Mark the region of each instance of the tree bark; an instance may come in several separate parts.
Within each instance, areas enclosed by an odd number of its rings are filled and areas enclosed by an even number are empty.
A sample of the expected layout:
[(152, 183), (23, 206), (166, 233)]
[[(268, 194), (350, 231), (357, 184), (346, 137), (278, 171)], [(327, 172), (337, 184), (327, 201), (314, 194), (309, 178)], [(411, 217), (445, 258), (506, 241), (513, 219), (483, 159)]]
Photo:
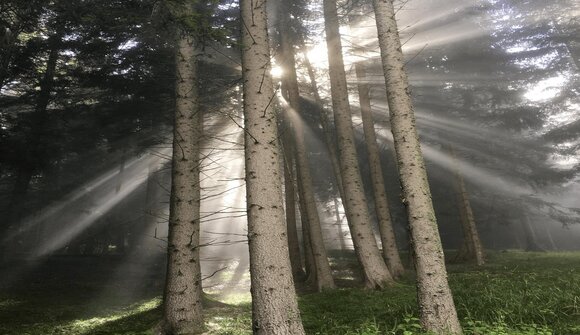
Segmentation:
[(345, 195), (345, 202), (351, 235), (357, 256), (363, 270), (366, 288), (383, 288), (393, 283), (393, 279), (380, 253), (371, 226), (370, 217), (362, 182), (355, 145), (347, 87), (340, 37), (336, 0), (324, 0), (323, 4), (324, 10), (326, 38), (328, 53), (332, 100), (336, 125), (340, 167)]
[(248, 237), (250, 253), (250, 263), (253, 321), (252, 326), (254, 334), (274, 335), (281, 334), (297, 335), (304, 334), (296, 298), (289, 257), (283, 206), (277, 126), (277, 116), (271, 103), (275, 97), (272, 86), (269, 43), (267, 28), (267, 0), (262, 1), (240, 0), (242, 27), (242, 68), (244, 87), (245, 145), (245, 156), (248, 227)]
[(418, 298), (421, 324), (427, 330), (439, 334), (458, 334), (462, 332), (447, 279), (443, 250), (439, 234), (426, 172), (415, 123), (415, 119), (399, 36), (395, 16), (392, 0), (373, 0), (383, 69), (385, 78), (390, 117), (404, 201), (407, 207), (410, 230), (415, 256), (414, 260), (417, 276)]
[[(340, 168), (340, 165), (336, 148), (336, 142), (330, 127), (330, 121), (321, 98), (318, 91), (318, 87), (316, 79), (316, 76), (305, 51), (303, 50), (304, 61), (305, 63), (311, 84), (311, 88), (316, 104), (321, 108), (320, 119), (321, 125), (324, 133), (326, 146), (328, 151), (334, 176), (335, 176), (336, 184), (338, 190), (341, 198), (344, 202), (345, 197)], [(304, 47), (303, 43), (302, 41), (302, 47)], [(348, 214), (347, 219), (348, 221)]]
[(456, 181), (456, 187), (458, 195), (461, 217), (462, 226), (464, 234), (464, 239), (467, 253), (464, 255), (469, 259), (474, 260), (478, 266), (485, 265), (485, 255), (483, 246), (480, 239), (468, 194), (465, 185), (464, 179), (462, 174), (459, 160), (457, 158), (455, 150), (451, 147), (451, 152), (454, 162)]
[(384, 258), (393, 277), (398, 278), (404, 274), (404, 269), (400, 258), (393, 227), (383, 175), (372, 114), (369, 88), (365, 81), (366, 79), (366, 69), (362, 62), (355, 63), (355, 69), (358, 85), (358, 89), (363, 126), (371, 176), (374, 198), (376, 212), (382, 245), (382, 253)]
[[(201, 115), (198, 91), (198, 69), (197, 58), (201, 53), (199, 42), (188, 32), (179, 29), (175, 54), (176, 70), (176, 102), (173, 147), (172, 173), (168, 243), (168, 254), (166, 283), (163, 302), (163, 319), (160, 326), (162, 334), (200, 334), (204, 328), (202, 305), (202, 284), (199, 249), (200, 237), (200, 167)], [(194, 10), (187, 6), (188, 14)]]
[(285, 183), (284, 191), (285, 197), (285, 209), (287, 230), (288, 238), (289, 254), (294, 281), (302, 280), (305, 276), (304, 269), (303, 271), (298, 236), (296, 222), (296, 191), (294, 185), (294, 176), (293, 161), (291, 157), (291, 149), (286, 146), (284, 147), (285, 155), (284, 169), (285, 175), (284, 179)]
[(286, 111), (287, 115), (286, 119), (288, 127), (294, 130), (294, 139), (296, 159), (297, 173), (298, 178), (301, 182), (300, 194), (304, 201), (306, 213), (308, 219), (310, 240), (312, 251), (316, 265), (316, 284), (318, 291), (335, 288), (332, 272), (330, 267), (322, 233), (321, 225), (314, 194), (313, 184), (307, 154), (305, 139), (304, 123), (301, 116), (300, 100), (293, 47), (289, 34), (289, 21), (290, 9), (286, 1), (280, 5), (279, 15), (281, 44), (285, 70), (283, 84), (288, 93), (290, 108)]

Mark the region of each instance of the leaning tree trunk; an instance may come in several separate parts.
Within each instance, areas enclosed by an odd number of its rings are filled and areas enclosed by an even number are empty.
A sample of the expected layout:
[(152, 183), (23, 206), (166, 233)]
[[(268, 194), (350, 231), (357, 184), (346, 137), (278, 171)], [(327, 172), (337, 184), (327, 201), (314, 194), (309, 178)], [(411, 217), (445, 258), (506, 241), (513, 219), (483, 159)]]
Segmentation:
[(305, 140), (305, 130), (304, 122), (301, 117), (300, 100), (293, 47), (289, 34), (289, 29), (290, 9), (287, 2), (280, 5), (279, 19), (281, 43), (285, 73), (283, 84), (288, 93), (289, 103), (290, 107), (287, 111), (286, 123), (288, 127), (294, 129), (294, 138), (297, 174), (302, 186), (300, 189), (304, 202), (309, 224), (309, 234), (312, 251), (316, 265), (316, 284), (318, 291), (335, 288), (335, 286), (323, 238), (320, 220), (315, 199), (312, 178), (309, 165)]
[(176, 70), (176, 101), (173, 146), (168, 246), (167, 272), (163, 303), (163, 319), (159, 327), (162, 334), (200, 334), (204, 328), (202, 309), (202, 284), (199, 249), (200, 245), (200, 169), (201, 115), (197, 85), (199, 81), (197, 59), (201, 52), (199, 43), (189, 32), (179, 31), (175, 54)]
[(371, 176), (376, 212), (382, 245), (382, 252), (392, 276), (396, 278), (401, 277), (404, 271), (397, 246), (388, 202), (380, 159), (380, 157), (372, 115), (369, 87), (366, 81), (366, 69), (362, 62), (355, 63), (355, 69), (358, 85), (358, 90), (363, 126)]
[[(320, 120), (325, 139), (325, 141), (336, 182), (336, 185), (343, 203), (345, 198), (344, 190), (336, 146), (336, 142), (330, 127), (330, 121), (321, 98), (318, 91), (318, 85), (316, 80), (316, 76), (307, 55), (306, 51), (302, 50), (304, 61), (309, 77), (311, 84), (311, 89), (316, 103), (319, 107), (321, 112), (320, 115)], [(302, 47), (304, 50), (304, 43), (302, 40)], [(348, 214), (347, 217), (347, 222), (348, 220)]]
[(470, 259), (475, 260), (476, 264), (480, 266), (485, 264), (485, 253), (480, 239), (475, 220), (462, 173), (460, 163), (453, 148), (451, 148), (451, 152), (454, 162), (455, 176), (457, 181), (456, 185), (459, 201), (461, 215), (461, 219), (464, 235), (464, 239), (467, 253), (466, 256)]
[(326, 38), (328, 53), (332, 100), (334, 111), (342, 181), (345, 195), (345, 202), (351, 235), (357, 256), (364, 274), (366, 288), (382, 288), (392, 283), (393, 279), (384, 261), (378, 248), (372, 228), (357, 157), (350, 108), (339, 29), (336, 0), (324, 0), (323, 4), (324, 10)]
[(443, 251), (439, 234), (426, 172), (415, 123), (415, 119), (399, 36), (395, 17), (395, 13), (392, 0), (373, 0), (382, 62), (386, 85), (391, 124), (404, 200), (407, 208), (410, 230), (415, 256), (414, 260), (417, 273), (418, 298), (421, 324), (427, 330), (439, 334), (458, 334), (462, 332), (448, 283)]
[(245, 146), (245, 154), (248, 230), (248, 237), (250, 253), (250, 264), (253, 319), (252, 326), (255, 334), (304, 334), (293, 283), (286, 236), (286, 228), (284, 220), (283, 199), (281, 183), (277, 125), (277, 116), (272, 105), (275, 96), (270, 73), (270, 55), (266, 11), (267, 1), (241, 0), (242, 38), (242, 69), (244, 86)]

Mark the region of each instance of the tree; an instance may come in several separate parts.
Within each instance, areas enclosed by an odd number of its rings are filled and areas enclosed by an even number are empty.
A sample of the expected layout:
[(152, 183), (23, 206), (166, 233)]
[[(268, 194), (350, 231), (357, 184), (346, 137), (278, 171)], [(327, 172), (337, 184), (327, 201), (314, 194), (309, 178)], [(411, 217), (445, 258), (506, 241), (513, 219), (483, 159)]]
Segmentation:
[(245, 154), (248, 231), (253, 319), (252, 327), (255, 334), (304, 334), (296, 299), (290, 266), (284, 216), (280, 169), (280, 157), (277, 129), (277, 116), (271, 103), (275, 98), (272, 84), (266, 8), (268, 1), (258, 1), (242, 0), (240, 4), (242, 24), (242, 63), (245, 128)]
[[(374, 198), (375, 208), (381, 240), (383, 256), (393, 277), (397, 278), (403, 275), (404, 271), (397, 246), (383, 175), (383, 170), (381, 166), (379, 148), (378, 146), (372, 113), (370, 90), (366, 76), (366, 67), (363, 60), (354, 63), (359, 97), (361, 116), (363, 123), (363, 129), (370, 170), (372, 187)], [(360, 57), (364, 57), (364, 52), (363, 48), (355, 45), (354, 54)], [(349, 14), (349, 21), (352, 27), (355, 21), (353, 16)]]
[(382, 63), (385, 79), (392, 131), (404, 201), (407, 210), (414, 255), (414, 261), (417, 275), (418, 300), (420, 311), (420, 319), (423, 327), (438, 334), (460, 334), (461, 329), (450, 289), (448, 284), (443, 252), (434, 211), (423, 158), (416, 128), (407, 75), (404, 69), (404, 62), (394, 9), (392, 0), (373, 0)]
[(315, 276), (316, 287), (319, 291), (335, 287), (324, 243), (320, 221), (315, 199), (312, 179), (307, 154), (307, 149), (305, 141), (305, 134), (304, 123), (300, 116), (301, 112), (300, 103), (300, 98), (295, 63), (294, 46), (289, 33), (290, 9), (287, 2), (283, 1), (280, 6), (279, 18), (280, 28), (280, 39), (285, 71), (283, 81), (283, 87), (287, 94), (290, 107), (287, 112), (286, 123), (288, 128), (293, 128), (294, 132), (294, 147), (295, 151), (298, 182), (301, 183), (300, 194), (304, 201), (306, 213), (308, 220), (309, 234), (311, 246), (314, 258), (316, 271)]
[[(285, 155), (284, 160), (284, 184), (285, 208), (287, 231), (288, 239), (289, 255), (291, 263), (291, 267), (294, 281), (303, 279), (305, 275), (302, 265), (297, 228), (296, 221), (296, 191), (294, 185), (295, 181), (295, 177), (292, 158), (289, 150), (286, 145), (284, 148)], [(288, 139), (283, 142), (287, 144), (290, 140)]]
[(485, 264), (485, 256), (483, 246), (479, 237), (474, 215), (465, 184), (464, 178), (461, 172), (460, 164), (457, 158), (455, 150), (451, 147), (451, 152), (454, 162), (454, 166), (456, 182), (456, 189), (461, 223), (464, 237), (464, 241), (458, 253), (458, 257), (466, 259), (475, 260), (476, 264), (480, 266)]
[(339, 160), (343, 186), (346, 197), (344, 200), (351, 234), (356, 253), (364, 274), (366, 288), (382, 288), (394, 282), (378, 248), (371, 226), (370, 217), (362, 182), (355, 145), (347, 87), (339, 30), (336, 0), (324, 0), (323, 4), (324, 10), (325, 26), (328, 54), (332, 101), (337, 134), (337, 141), (339, 153)]
[[(175, 98), (175, 118), (173, 144), (171, 188), (166, 281), (163, 303), (163, 319), (159, 327), (161, 334), (200, 334), (204, 328), (202, 309), (202, 283), (199, 250), (200, 246), (200, 163), (201, 126), (202, 122), (198, 91), (198, 59), (202, 53), (199, 37), (186, 27), (177, 27), (175, 58), (176, 77)], [(193, 4), (189, 2), (176, 10), (176, 17), (181, 20), (191, 17), (194, 12)]]

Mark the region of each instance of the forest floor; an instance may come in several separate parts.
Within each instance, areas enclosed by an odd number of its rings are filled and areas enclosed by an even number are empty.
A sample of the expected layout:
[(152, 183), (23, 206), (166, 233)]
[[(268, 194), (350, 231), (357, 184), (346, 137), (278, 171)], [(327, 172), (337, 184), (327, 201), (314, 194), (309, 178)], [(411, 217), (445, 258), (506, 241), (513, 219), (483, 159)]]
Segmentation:
[[(144, 271), (142, 264), (126, 264), (123, 259), (114, 257), (98, 258), (61, 257), (25, 265), (3, 264), (0, 268), (0, 335), (45, 335), (148, 334), (159, 318), (163, 268), (163, 264), (149, 263), (149, 271)], [(509, 251), (505, 252), (490, 252), (488, 264), (479, 268), (473, 265), (449, 264), (450, 281), (459, 315), (466, 334), (483, 335), (580, 334), (580, 252), (551, 252), (539, 253)], [(340, 289), (321, 293), (302, 292), (300, 300), (303, 322), (308, 334), (400, 334), (405, 335), (422, 334), (418, 322), (413, 273), (409, 274), (394, 287), (381, 291), (369, 291), (361, 288), (355, 258), (351, 252), (331, 252), (332, 264)], [(211, 284), (207, 295), (223, 304), (210, 304), (206, 311), (207, 334), (250, 334), (251, 307), (246, 278), (238, 281), (239, 289)], [(235, 275), (225, 270), (213, 276), (214, 283), (230, 279)]]

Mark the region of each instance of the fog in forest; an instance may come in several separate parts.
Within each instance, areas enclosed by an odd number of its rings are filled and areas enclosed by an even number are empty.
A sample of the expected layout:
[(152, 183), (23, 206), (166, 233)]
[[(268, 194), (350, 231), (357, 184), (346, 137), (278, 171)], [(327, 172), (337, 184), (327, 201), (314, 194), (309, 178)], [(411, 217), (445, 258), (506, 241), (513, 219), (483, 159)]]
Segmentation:
[[(460, 180), (467, 194), (483, 246), (488, 250), (564, 251), (580, 250), (580, 181), (578, 172), (580, 167), (580, 6), (575, 0), (539, 1), (505, 0), (436, 1), (412, 0), (399, 5), (397, 14), (423, 152), (443, 246), (447, 251), (462, 248)], [(0, 95), (0, 250), (4, 263), (1, 285), (11, 285), (56, 259), (115, 258), (109, 281), (124, 281), (128, 273), (147, 279), (160, 289), (164, 271), (171, 183), (172, 95), (168, 65), (153, 61), (154, 42), (127, 33), (113, 49), (118, 59), (110, 61), (115, 79), (89, 87), (87, 83), (99, 80), (98, 75), (82, 74), (75, 78), (74, 66), (95, 67), (94, 59), (83, 58), (82, 52), (98, 54), (98, 46), (83, 46), (92, 36), (88, 26), (60, 33), (69, 45), (61, 47), (55, 84), (47, 108), (49, 117), (42, 121), (44, 130), (35, 128), (33, 91), (28, 84), (34, 75), (23, 70), (13, 70), (3, 79)], [(242, 102), (239, 51), (211, 44), (202, 71), (210, 84), (203, 88), (204, 134), (201, 162), (201, 253), (204, 284), (211, 291), (226, 292), (249, 289)], [(353, 249), (352, 243), (318, 115), (332, 106), (320, 3), (310, 3), (311, 15), (302, 21), (309, 30), (304, 53), (297, 51), (298, 79), (301, 84), (301, 115), (290, 113), (293, 122), (304, 124), (310, 166), (327, 250)], [(359, 160), (371, 214), (374, 208), (369, 168), (362, 127), (354, 63), (364, 60), (387, 193), (399, 249), (409, 250), (407, 223), (394, 155), (385, 87), (372, 7), (364, 7), (350, 27), (345, 14), (341, 32)], [(35, 71), (41, 73), (48, 54), (31, 48), (20, 53), (19, 68), (36, 62)], [(310, 80), (303, 64), (305, 54), (312, 64), (324, 106), (319, 106), (309, 90)], [(152, 67), (145, 73), (130, 64), (123, 68), (122, 57)], [(290, 108), (282, 91), (277, 91), (277, 107), (280, 111)], [(275, 82), (284, 75), (273, 52)], [(237, 4), (222, 4), (220, 10), (236, 10)], [(271, 27), (276, 27), (276, 9), (272, 7)], [(103, 40), (113, 39), (114, 30), (103, 33)], [(171, 52), (167, 45), (159, 45), (160, 54)], [(230, 275), (226, 279), (219, 274), (227, 270)]]

